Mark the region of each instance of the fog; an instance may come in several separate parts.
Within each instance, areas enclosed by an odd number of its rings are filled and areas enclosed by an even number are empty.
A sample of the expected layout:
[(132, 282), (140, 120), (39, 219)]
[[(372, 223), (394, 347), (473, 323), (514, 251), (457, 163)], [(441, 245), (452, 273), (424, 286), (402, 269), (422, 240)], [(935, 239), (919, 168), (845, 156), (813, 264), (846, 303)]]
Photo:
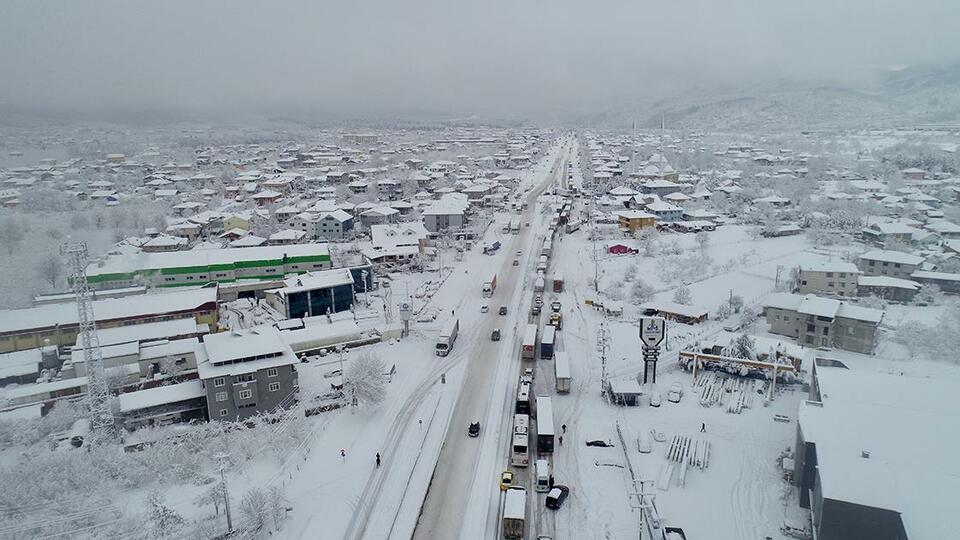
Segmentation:
[(853, 0), (775, 1), (479, 1), (380, 0), (294, 2), (86, 1), (78, 2), (4, 2), (0, 7), (0, 108), (5, 111), (96, 114), (116, 111), (216, 115), (307, 113), (321, 115), (358, 116), (435, 114), (531, 117), (588, 111), (627, 102), (723, 89), (748, 88), (779, 81), (859, 83), (892, 66), (950, 63), (960, 60), (960, 42), (954, 25), (960, 18), (960, 1), (940, 0), (909, 2)]

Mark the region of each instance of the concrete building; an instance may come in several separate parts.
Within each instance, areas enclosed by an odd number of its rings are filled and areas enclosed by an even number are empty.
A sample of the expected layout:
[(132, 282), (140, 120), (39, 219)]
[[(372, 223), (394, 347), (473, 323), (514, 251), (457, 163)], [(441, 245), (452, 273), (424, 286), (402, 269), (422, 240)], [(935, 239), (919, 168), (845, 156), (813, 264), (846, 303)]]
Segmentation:
[(230, 284), (240, 281), (277, 281), (287, 274), (331, 268), (330, 256), (326, 244), (300, 244), (285, 246), (272, 246), (158, 253), (128, 253), (109, 255), (87, 267), (88, 281), (93, 288), (102, 289), (145, 285), (161, 288), (185, 286), (201, 286), (208, 283)]
[(354, 279), (349, 269), (334, 269), (318, 272), (310, 272), (297, 277), (284, 279), (284, 287), (266, 291), (265, 298), (268, 304), (289, 319), (323, 315), (348, 310), (354, 305)]
[(875, 223), (865, 228), (861, 229), (861, 235), (866, 243), (871, 243), (882, 248), (887, 247), (894, 243), (905, 244), (910, 244), (914, 233), (919, 230), (915, 228), (901, 223)]
[(426, 229), (433, 234), (442, 230), (455, 231), (461, 230), (466, 223), (466, 212), (469, 205), (466, 195), (451, 193), (445, 195), (439, 200), (424, 208), (422, 212), (423, 223)]
[(858, 258), (857, 265), (860, 271), (866, 276), (886, 276), (895, 278), (908, 279), (912, 273), (919, 269), (924, 260), (924, 258), (899, 251), (873, 250), (863, 254)]
[(921, 271), (919, 270), (910, 275), (910, 279), (921, 284), (926, 283), (936, 285), (941, 291), (951, 294), (960, 294), (960, 274), (943, 272), (927, 271)]
[(290, 347), (281, 339), (279, 330), (269, 327), (259, 327), (251, 330), (226, 332), (208, 335), (197, 349), (198, 372), (203, 384), (209, 418), (213, 420), (230, 421), (242, 420), (258, 414), (292, 406), (298, 401), (299, 383), (296, 367), (299, 361)]
[(796, 287), (797, 293), (806, 294), (814, 293), (839, 296), (857, 296), (857, 278), (860, 272), (855, 264), (844, 262), (818, 262), (816, 263), (801, 263), (798, 267), (798, 275)]
[(798, 416), (793, 478), (801, 507), (810, 510), (814, 538), (822, 540), (908, 540), (955, 537), (960, 525), (953, 498), (944, 494), (954, 492), (960, 472), (951, 445), (943, 443), (959, 437), (955, 413), (960, 407), (960, 401), (950, 382), (932, 378), (916, 378), (848, 368), (849, 361), (819, 358), (813, 364), (809, 400), (801, 403)]
[(885, 276), (858, 276), (858, 294), (861, 296), (875, 296), (887, 300), (901, 302), (907, 302), (911, 301), (918, 291), (920, 286), (917, 282), (910, 280)]
[(802, 345), (814, 347), (832, 347), (871, 355), (876, 345), (877, 331), (884, 311), (856, 306), (837, 300), (809, 295), (805, 296), (787, 293), (777, 293), (770, 296), (764, 306), (764, 310), (771, 333), (793, 337)]
[(658, 222), (670, 222), (677, 221), (682, 219), (683, 209), (679, 207), (661, 200), (658, 200), (646, 205), (646, 210), (655, 216)]
[(620, 230), (627, 233), (632, 234), (641, 229), (655, 227), (657, 218), (655, 215), (647, 212), (635, 210), (623, 210), (615, 212)]

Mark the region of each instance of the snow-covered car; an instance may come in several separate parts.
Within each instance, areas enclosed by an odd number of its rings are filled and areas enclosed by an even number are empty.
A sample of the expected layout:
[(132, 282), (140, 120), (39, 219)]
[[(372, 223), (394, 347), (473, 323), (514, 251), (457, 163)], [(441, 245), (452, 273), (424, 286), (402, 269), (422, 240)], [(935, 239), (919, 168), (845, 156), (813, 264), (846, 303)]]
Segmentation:
[(507, 315), (508, 310), (507, 306), (501, 306), (499, 309), (498, 313), (502, 316)]
[(569, 494), (569, 488), (562, 485), (555, 485), (548, 493), (545, 502), (545, 507), (552, 509), (559, 509)]
[(668, 401), (675, 403), (678, 403), (681, 399), (683, 392), (683, 388), (681, 382), (675, 382), (671, 384), (667, 397)]
[(637, 442), (638, 448), (638, 452), (643, 453), (652, 453), (652, 445), (649, 437), (641, 433), (638, 437)]
[(480, 422), (474, 422), (469, 425), (468, 430), (468, 435), (471, 437), (478, 437), (480, 433)]
[(660, 407), (662, 402), (662, 397), (660, 392), (653, 392), (650, 397), (650, 407)]
[(492, 331), (491, 336), (491, 340), (494, 341), (500, 341), (501, 337), (501, 331), (498, 327)]
[(483, 305), (481, 308), (481, 313), (488, 313), (489, 311), (489, 306), (487, 305)]
[(534, 377), (535, 372), (533, 368), (526, 368), (524, 372), (524, 375), (529, 377), (533, 381)]
[(521, 250), (517, 250), (516, 252), (516, 256), (519, 257), (522, 255), (522, 251)]

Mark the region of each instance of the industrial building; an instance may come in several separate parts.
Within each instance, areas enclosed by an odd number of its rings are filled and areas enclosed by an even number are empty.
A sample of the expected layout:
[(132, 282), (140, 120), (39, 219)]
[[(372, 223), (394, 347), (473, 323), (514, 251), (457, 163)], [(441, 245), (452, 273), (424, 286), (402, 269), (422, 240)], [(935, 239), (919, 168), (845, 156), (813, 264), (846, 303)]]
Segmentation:
[(349, 269), (334, 269), (317, 272), (310, 272), (297, 277), (284, 280), (284, 287), (266, 291), (265, 298), (268, 304), (287, 318), (298, 318), (323, 315), (348, 310), (354, 305), (354, 278)]

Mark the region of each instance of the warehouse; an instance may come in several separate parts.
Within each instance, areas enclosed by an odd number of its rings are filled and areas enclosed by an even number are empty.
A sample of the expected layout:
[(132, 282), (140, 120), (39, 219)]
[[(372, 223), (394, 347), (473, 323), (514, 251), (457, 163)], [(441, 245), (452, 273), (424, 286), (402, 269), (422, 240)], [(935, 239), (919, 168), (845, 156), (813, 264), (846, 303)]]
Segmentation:
[(128, 253), (108, 255), (103, 259), (87, 267), (88, 282), (95, 289), (104, 289), (142, 285), (157, 287), (199, 286), (212, 282), (223, 284), (253, 283), (265, 281), (279, 282), (285, 275), (331, 268), (331, 258), (326, 244), (300, 244), (292, 245), (218, 249), (161, 253)]
[(818, 358), (812, 369), (810, 400), (801, 404), (798, 419), (793, 481), (797, 488), (801, 507), (810, 509), (815, 538), (822, 540), (899, 540), (955, 537), (960, 525), (950, 493), (955, 491), (960, 472), (951, 442), (960, 439), (956, 412), (960, 406), (960, 399), (949, 382), (928, 378), (922, 379), (848, 368), (842, 361)]

